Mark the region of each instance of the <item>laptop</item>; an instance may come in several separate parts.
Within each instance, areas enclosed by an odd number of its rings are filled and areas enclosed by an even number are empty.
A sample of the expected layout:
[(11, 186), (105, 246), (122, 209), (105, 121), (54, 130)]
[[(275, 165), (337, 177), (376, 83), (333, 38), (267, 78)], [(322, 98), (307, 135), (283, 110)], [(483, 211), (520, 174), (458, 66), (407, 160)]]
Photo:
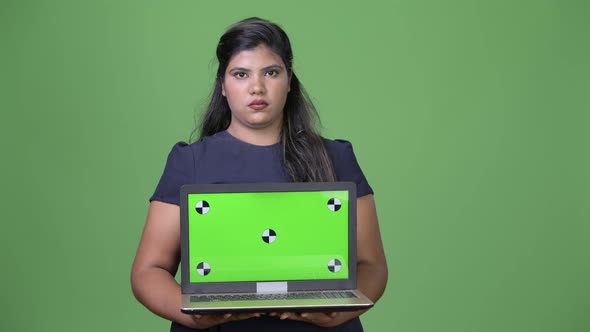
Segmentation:
[(192, 314), (255, 312), (295, 312), (360, 310), (373, 306), (373, 302), (356, 289), (356, 185), (351, 182), (310, 183), (189, 184), (181, 187), (181, 264), (182, 312)]

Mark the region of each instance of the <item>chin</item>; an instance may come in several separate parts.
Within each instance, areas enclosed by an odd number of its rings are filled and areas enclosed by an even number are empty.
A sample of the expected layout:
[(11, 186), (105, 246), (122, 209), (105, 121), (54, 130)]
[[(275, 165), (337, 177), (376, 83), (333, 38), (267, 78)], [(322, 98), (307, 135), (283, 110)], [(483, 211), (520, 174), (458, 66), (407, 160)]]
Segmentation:
[(266, 123), (250, 123), (248, 124), (249, 128), (257, 130), (268, 128), (270, 126)]
[(247, 122), (249, 126), (257, 129), (261, 129), (265, 128), (270, 127), (277, 123), (278, 122), (266, 119), (252, 119), (254, 120), (250, 121)]

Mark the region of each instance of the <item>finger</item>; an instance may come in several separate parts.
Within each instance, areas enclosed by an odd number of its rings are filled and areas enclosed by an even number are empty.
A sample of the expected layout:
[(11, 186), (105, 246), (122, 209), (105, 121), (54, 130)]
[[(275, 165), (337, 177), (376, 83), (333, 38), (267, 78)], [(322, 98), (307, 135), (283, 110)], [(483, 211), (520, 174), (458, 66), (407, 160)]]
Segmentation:
[(319, 318), (325, 314), (323, 313), (317, 313), (305, 312), (300, 314), (301, 317), (309, 319), (315, 319)]
[(303, 314), (293, 313), (289, 313), (289, 316), (287, 318), (291, 320), (304, 321), (310, 322), (309, 318), (306, 318)]
[(328, 317), (330, 318), (334, 318), (337, 314), (337, 312), (318, 312), (314, 313), (304, 313), (301, 315), (307, 317), (324, 318)]
[(239, 314), (225, 314), (221, 319), (228, 321), (232, 321), (243, 320), (256, 317), (260, 317), (262, 315), (259, 313), (243, 313)]
[(313, 323), (320, 324), (326, 323), (332, 321), (336, 315), (336, 313), (331, 312), (329, 313), (303, 313), (299, 316), (305, 321)]
[(239, 314), (234, 316), (236, 320), (242, 319), (246, 319), (255, 317), (259, 317), (262, 315), (259, 313), (245, 313), (243, 314)]

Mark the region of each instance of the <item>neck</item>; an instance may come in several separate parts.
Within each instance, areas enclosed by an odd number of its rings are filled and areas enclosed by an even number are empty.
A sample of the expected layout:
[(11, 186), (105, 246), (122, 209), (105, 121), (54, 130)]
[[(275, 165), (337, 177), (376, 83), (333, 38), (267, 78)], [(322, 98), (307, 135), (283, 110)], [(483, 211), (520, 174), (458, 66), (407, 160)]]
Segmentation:
[(269, 128), (271, 127), (254, 129), (237, 126), (232, 126), (231, 123), (227, 130), (230, 134), (240, 140), (254, 145), (265, 146), (276, 144), (280, 141), (280, 128)]

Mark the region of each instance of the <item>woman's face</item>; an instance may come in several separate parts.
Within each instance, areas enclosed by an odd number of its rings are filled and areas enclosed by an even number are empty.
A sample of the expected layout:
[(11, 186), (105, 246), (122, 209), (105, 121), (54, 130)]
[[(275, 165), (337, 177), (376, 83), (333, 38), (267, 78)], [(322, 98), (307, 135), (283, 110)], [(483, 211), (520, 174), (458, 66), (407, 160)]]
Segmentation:
[(290, 87), (290, 78), (281, 57), (265, 45), (261, 44), (255, 48), (237, 53), (230, 61), (226, 69), (222, 89), (222, 93), (227, 99), (232, 115), (230, 127), (237, 129), (280, 129), (282, 125), (283, 110)]

